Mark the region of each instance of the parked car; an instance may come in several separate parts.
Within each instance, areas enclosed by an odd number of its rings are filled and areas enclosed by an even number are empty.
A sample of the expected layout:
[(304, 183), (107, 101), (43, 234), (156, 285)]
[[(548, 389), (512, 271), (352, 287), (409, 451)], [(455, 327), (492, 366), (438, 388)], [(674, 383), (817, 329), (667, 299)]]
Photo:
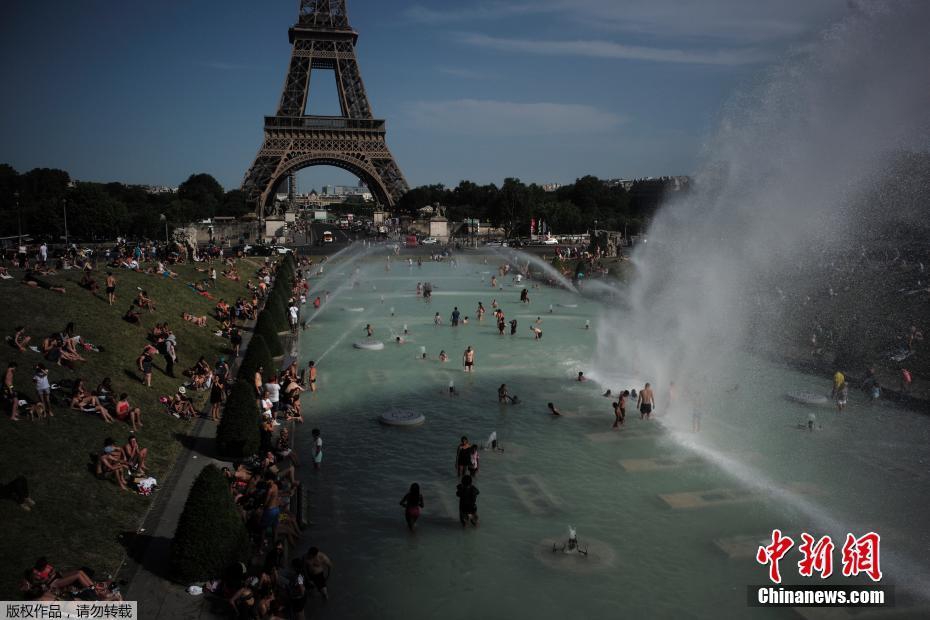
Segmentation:
[(291, 248), (284, 246), (277, 245), (279, 246), (272, 246), (273, 251), (280, 255), (284, 255), (293, 251)]
[(243, 247), (243, 253), (248, 256), (270, 256), (272, 253), (272, 247), (264, 244), (257, 244), (255, 245), (247, 245)]
[(557, 239), (553, 237), (550, 237), (543, 240), (541, 244), (548, 245), (558, 245), (559, 243), (558, 239)]
[(423, 238), (420, 242), (421, 245), (428, 245), (437, 244), (440, 242), (436, 239), (431, 237)]
[(327, 230), (323, 232), (322, 238), (322, 242), (325, 243), (330, 243), (334, 242), (334, 237), (332, 232)]
[(508, 247), (508, 243), (506, 241), (498, 240), (490, 240), (483, 244), (487, 247)]

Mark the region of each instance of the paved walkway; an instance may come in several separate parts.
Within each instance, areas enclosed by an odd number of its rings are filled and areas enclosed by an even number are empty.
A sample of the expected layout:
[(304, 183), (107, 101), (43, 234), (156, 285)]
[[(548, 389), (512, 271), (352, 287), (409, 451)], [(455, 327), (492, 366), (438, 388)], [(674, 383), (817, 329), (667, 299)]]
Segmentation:
[[(216, 424), (204, 418), (198, 418), (194, 423), (185, 446), (169, 477), (161, 488), (133, 543), (129, 546), (129, 553), (119, 577), (130, 582), (124, 594), (125, 599), (138, 601), (139, 616), (144, 620), (198, 619), (228, 617), (228, 609), (213, 609), (209, 597), (189, 595), (186, 591), (187, 584), (178, 584), (169, 580), (170, 546), (191, 487), (203, 468), (210, 463), (221, 467), (230, 463), (215, 457), (215, 444)], [(297, 357), (299, 336), (287, 337), (285, 349), (288, 353), (282, 362), (282, 369)], [(247, 349), (252, 334), (253, 322), (243, 330), (243, 352)], [(231, 367), (233, 374), (237, 373), (241, 357)]]

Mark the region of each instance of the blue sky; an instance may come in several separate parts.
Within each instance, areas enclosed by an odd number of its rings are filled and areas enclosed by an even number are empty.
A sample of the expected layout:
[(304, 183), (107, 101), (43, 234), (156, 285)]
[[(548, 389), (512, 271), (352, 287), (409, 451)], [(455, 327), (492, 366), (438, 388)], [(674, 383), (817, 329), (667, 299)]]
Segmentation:
[[(462, 179), (499, 183), (506, 175), (537, 182), (569, 182), (585, 174), (616, 177), (690, 173), (724, 101), (763, 76), (768, 65), (821, 30), (846, 10), (842, 0), (764, 2), (745, 0), (667, 1), (633, 0), (348, 0), (350, 22), (361, 33), (357, 50), (367, 91), (376, 116), (388, 120), (388, 143), (411, 185), (439, 182), (452, 186)], [(228, 189), (238, 186), (262, 139), (262, 117), (275, 113), (290, 53), (286, 30), (296, 20), (297, 0), (164, 0), (154, 3), (109, 0), (63, 1), (5, 0), (2, 10), (0, 79), (5, 93), (0, 102), (0, 159), (21, 171), (43, 166), (67, 169), (76, 179), (176, 185), (193, 172), (210, 172)], [(351, 180), (344, 172), (314, 168), (300, 175), (301, 188)], [(332, 83), (325, 84), (312, 112), (333, 112)]]

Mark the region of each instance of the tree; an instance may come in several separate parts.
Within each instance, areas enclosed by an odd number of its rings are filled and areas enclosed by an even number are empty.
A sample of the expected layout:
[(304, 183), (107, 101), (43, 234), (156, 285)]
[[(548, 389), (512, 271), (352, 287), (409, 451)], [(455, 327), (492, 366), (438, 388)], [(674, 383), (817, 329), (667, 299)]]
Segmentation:
[(216, 211), (216, 215), (232, 217), (240, 217), (252, 212), (252, 207), (248, 204), (246, 193), (239, 189), (227, 191), (224, 195), (221, 204)]
[(214, 177), (205, 173), (192, 175), (178, 187), (178, 199), (189, 201), (196, 205), (199, 218), (213, 217), (224, 200), (224, 190)]

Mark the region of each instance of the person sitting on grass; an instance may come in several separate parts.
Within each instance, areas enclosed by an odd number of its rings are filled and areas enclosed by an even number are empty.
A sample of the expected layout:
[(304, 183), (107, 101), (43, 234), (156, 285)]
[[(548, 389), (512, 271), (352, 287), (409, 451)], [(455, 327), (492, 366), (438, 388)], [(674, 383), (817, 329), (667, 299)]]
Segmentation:
[(127, 443), (122, 450), (124, 459), (130, 464), (130, 468), (134, 470), (137, 475), (144, 475), (146, 471), (146, 466), (145, 462), (149, 449), (140, 447), (136, 438), (135, 432), (130, 432)]
[(94, 393), (100, 402), (106, 406), (112, 403), (113, 394), (115, 393), (110, 377), (105, 377), (98, 386)]
[(15, 328), (15, 332), (12, 343), (17, 347), (20, 352), (25, 352), (29, 342), (31, 341), (31, 337), (26, 335), (25, 332), (26, 328), (23, 326), (19, 326)]
[(81, 280), (79, 282), (79, 286), (86, 289), (92, 293), (96, 295), (99, 291), (99, 285), (95, 279), (93, 278), (89, 269), (85, 269), (82, 276)]
[(122, 319), (128, 322), (128, 323), (141, 326), (140, 312), (135, 311), (134, 306), (130, 306), (127, 310)]
[(185, 311), (182, 315), (183, 320), (190, 322), (200, 327), (206, 327), (207, 323), (207, 315), (197, 316), (193, 315)]
[(187, 389), (182, 385), (171, 399), (169, 406), (171, 413), (177, 417), (187, 420), (193, 419), (197, 414), (192, 402), (186, 395)]
[(222, 320), (230, 318), (230, 307), (228, 303), (224, 299), (220, 299), (215, 308), (216, 317), (218, 320)]
[(212, 369), (204, 356), (201, 356), (193, 367), (187, 370), (182, 373), (191, 378), (192, 385), (195, 390), (202, 390), (210, 388), (212, 384), (212, 379), (213, 373)]
[(115, 406), (115, 417), (121, 421), (131, 423), (133, 433), (143, 426), (142, 421), (141, 409), (138, 407), (134, 407), (130, 405), (127, 393), (122, 393), (119, 400)]
[(104, 446), (97, 460), (96, 471), (97, 476), (102, 479), (109, 473), (113, 473), (115, 478), (121, 489), (125, 490), (129, 490), (126, 482), (125, 472), (129, 470), (129, 463), (125, 460), (125, 456), (120, 448), (116, 447), (113, 439), (108, 437), (104, 441)]
[(4, 484), (0, 484), (0, 498), (7, 499), (11, 499), (21, 507), (24, 511), (30, 511), (35, 506), (35, 502), (30, 496), (27, 479), (23, 475), (19, 475), (10, 482)]
[(156, 310), (155, 304), (153, 300), (147, 296), (147, 293), (143, 290), (140, 289), (137, 294), (135, 301), (135, 304), (141, 309), (147, 309), (151, 312), (155, 312)]

